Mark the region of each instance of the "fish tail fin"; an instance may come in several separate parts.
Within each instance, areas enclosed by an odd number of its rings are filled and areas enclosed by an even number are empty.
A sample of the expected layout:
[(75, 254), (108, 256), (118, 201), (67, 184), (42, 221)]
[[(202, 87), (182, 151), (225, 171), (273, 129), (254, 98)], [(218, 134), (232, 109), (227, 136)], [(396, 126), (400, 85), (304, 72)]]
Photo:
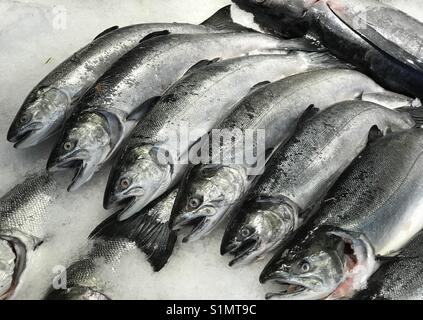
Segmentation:
[(409, 114), (416, 123), (416, 127), (423, 128), (423, 107), (419, 106), (420, 107), (405, 107), (397, 108), (396, 110), (400, 112), (405, 112)]
[(98, 226), (94, 230), (88, 238), (95, 239), (109, 240), (121, 238), (127, 239), (134, 242), (140, 250), (146, 254), (149, 262), (155, 271), (159, 271), (164, 267), (173, 251), (177, 236), (175, 232), (170, 229), (168, 221), (164, 222), (154, 216), (149, 215), (143, 212), (137, 214), (123, 221), (118, 220), (119, 211), (105, 220)]
[(138, 231), (136, 235), (134, 235), (134, 240), (139, 248), (143, 250), (147, 256), (150, 263), (155, 271), (159, 271), (164, 267), (173, 251), (174, 246), (177, 238), (176, 232), (170, 229), (169, 225), (169, 221), (163, 222), (159, 221), (153, 217), (148, 215), (142, 215), (138, 220)]

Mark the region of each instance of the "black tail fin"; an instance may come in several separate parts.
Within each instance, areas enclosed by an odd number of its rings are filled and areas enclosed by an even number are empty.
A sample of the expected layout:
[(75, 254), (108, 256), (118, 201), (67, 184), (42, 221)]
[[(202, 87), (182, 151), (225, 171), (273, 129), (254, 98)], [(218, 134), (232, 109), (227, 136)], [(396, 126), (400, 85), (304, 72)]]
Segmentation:
[(89, 236), (90, 239), (98, 239), (109, 240), (119, 238), (124, 238), (134, 242), (146, 255), (155, 272), (161, 270), (167, 262), (172, 252), (177, 238), (176, 233), (169, 228), (169, 219), (170, 215), (176, 195), (175, 190), (160, 197), (138, 213), (128, 219), (121, 221), (118, 220), (119, 211), (114, 214), (101, 223)]
[(202, 23), (200, 24), (205, 26), (212, 27), (219, 30), (223, 30), (227, 29), (228, 31), (239, 32), (249, 32), (254, 31), (234, 22), (231, 16), (231, 4), (220, 9), (214, 14)]

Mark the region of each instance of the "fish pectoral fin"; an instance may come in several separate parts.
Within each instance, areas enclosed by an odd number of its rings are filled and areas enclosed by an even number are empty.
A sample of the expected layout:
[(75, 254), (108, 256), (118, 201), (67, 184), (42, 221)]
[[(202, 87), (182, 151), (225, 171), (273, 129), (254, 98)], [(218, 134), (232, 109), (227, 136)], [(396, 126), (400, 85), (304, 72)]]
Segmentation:
[(203, 67), (207, 66), (213, 63), (217, 62), (221, 60), (221, 58), (215, 58), (211, 60), (202, 60), (198, 62), (187, 70), (184, 75), (185, 76), (194, 72), (202, 68)]
[(311, 119), (319, 113), (320, 109), (314, 106), (314, 104), (312, 104), (308, 106), (301, 116), (298, 121), (297, 128), (299, 129), (304, 126), (304, 125), (307, 121)]
[(161, 30), (163, 31), (159, 31), (153, 32), (149, 34), (140, 40), (139, 43), (141, 43), (148, 40), (152, 39), (156, 37), (168, 35), (170, 34), (170, 31), (168, 30)]
[(127, 116), (126, 120), (129, 121), (135, 121), (137, 122), (155, 106), (160, 99), (161, 97), (159, 96), (155, 96), (157, 97), (150, 98), (135, 109)]
[(226, 30), (226, 29), (237, 32), (250, 32), (254, 30), (248, 28), (234, 22), (231, 16), (231, 4), (220, 9), (214, 14), (203, 22), (202, 21), (201, 25), (211, 27), (220, 30)]
[(94, 39), (95, 40), (105, 35), (118, 29), (119, 29), (119, 26), (113, 26), (105, 30), (96, 36)]
[(256, 84), (252, 87), (251, 86), (250, 92), (252, 92), (257, 89), (261, 88), (271, 83), (271, 81), (263, 81), (261, 82), (260, 82)]

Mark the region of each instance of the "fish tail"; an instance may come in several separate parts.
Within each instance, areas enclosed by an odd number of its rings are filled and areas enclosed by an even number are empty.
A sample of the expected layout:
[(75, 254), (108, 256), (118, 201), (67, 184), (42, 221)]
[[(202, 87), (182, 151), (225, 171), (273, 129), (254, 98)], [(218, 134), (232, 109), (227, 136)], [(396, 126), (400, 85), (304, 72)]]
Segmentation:
[(161, 221), (158, 217), (149, 215), (142, 212), (122, 221), (118, 220), (119, 211), (101, 223), (89, 236), (90, 239), (96, 239), (109, 240), (123, 238), (134, 242), (141, 251), (147, 255), (147, 258), (154, 271), (159, 271), (164, 267), (173, 251), (174, 246), (177, 237), (175, 232), (170, 229), (168, 221)]

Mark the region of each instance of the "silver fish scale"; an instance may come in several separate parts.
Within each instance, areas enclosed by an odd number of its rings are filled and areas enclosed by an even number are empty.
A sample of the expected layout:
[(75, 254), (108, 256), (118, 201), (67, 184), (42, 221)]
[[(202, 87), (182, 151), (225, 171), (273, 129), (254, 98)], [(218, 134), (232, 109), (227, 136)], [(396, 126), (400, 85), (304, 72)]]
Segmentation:
[(203, 72), (195, 72), (186, 76), (183, 80), (178, 82), (173, 86), (169, 88), (155, 108), (142, 120), (134, 131), (133, 138), (139, 138), (154, 141), (160, 131), (164, 128), (172, 129), (176, 130), (178, 125), (184, 121), (188, 121), (191, 126), (193, 117), (200, 112), (202, 112), (203, 104), (209, 97), (207, 94), (212, 88), (228, 77), (228, 73), (237, 72), (245, 65), (235, 65), (226, 63), (219, 63), (215, 66), (211, 65), (203, 69)]
[(313, 221), (313, 225), (319, 226), (328, 225), (346, 230), (365, 234), (372, 244), (376, 254), (389, 254), (391, 249), (397, 249), (413, 232), (412, 228), (419, 228), (421, 220), (418, 216), (418, 212), (421, 208), (423, 195), (423, 178), (419, 173), (423, 168), (423, 130), (417, 129), (383, 138), (364, 150), (360, 157), (333, 187), (322, 210)]
[(382, 265), (374, 275), (369, 279), (367, 288), (364, 292), (362, 298), (369, 299), (379, 299), (402, 300), (408, 299), (415, 300), (419, 300), (423, 299), (423, 233), (420, 233), (417, 237), (410, 242), (406, 247), (402, 249), (398, 257), (394, 258)]
[[(309, 206), (311, 201), (316, 200), (323, 196), (327, 189), (323, 188), (316, 188), (319, 178), (326, 181), (325, 185), (329, 187), (350, 162), (356, 157), (367, 141), (368, 134), (372, 126), (377, 125), (384, 131), (387, 124), (393, 132), (411, 128), (413, 123), (403, 115), (375, 104), (361, 101), (342, 102), (334, 106), (302, 124), (292, 139), (275, 153), (269, 162), (268, 167), (253, 192), (255, 196), (271, 196), (275, 195), (288, 197), (304, 210)], [(340, 150), (331, 148), (339, 148), (341, 143), (348, 137), (353, 138), (348, 150), (345, 150), (342, 157), (335, 155), (329, 158), (328, 154), (335, 153)], [(322, 172), (324, 162), (337, 170)]]
[(100, 266), (108, 265), (111, 268), (120, 262), (122, 255), (137, 248), (136, 244), (134, 242), (123, 239), (116, 239), (114, 240), (97, 240), (94, 245), (94, 247), (90, 252), (87, 257), (80, 260), (72, 264), (67, 271), (67, 283), (69, 287), (79, 286), (86, 287), (96, 290), (103, 290), (104, 282), (97, 275)]
[[(249, 53), (253, 50), (263, 50), (282, 49), (286, 47), (286, 43), (270, 36), (253, 33), (227, 33), (225, 34), (184, 34), (170, 35), (163, 39), (152, 39), (141, 44), (126, 54), (108, 70), (88, 92), (81, 102), (81, 109), (91, 109), (101, 108), (114, 112), (128, 114), (149, 99), (161, 95), (171, 84), (185, 73), (187, 69), (203, 59), (213, 59), (217, 57), (228, 58), (234, 57)], [(175, 64), (174, 59), (179, 59), (179, 63)]]
[(136, 46), (142, 38), (153, 32), (164, 30), (179, 32), (183, 30), (191, 32), (222, 32), (208, 27), (198, 26), (187, 24), (152, 23), (154, 24), (141, 24), (124, 27), (110, 32), (96, 39), (73, 55), (57, 67), (48, 75), (43, 79), (37, 87), (50, 86), (66, 90), (73, 100), (76, 94), (81, 95), (102, 75), (124, 54)]
[(0, 232), (11, 231), (18, 231), (32, 237), (42, 239), (44, 235), (45, 229), (43, 223), (46, 219), (47, 208), (57, 196), (57, 188), (56, 183), (53, 179), (46, 175), (40, 176), (32, 176), (26, 179), (23, 183), (16, 186), (0, 199)]
[[(240, 103), (240, 108), (236, 109), (235, 113), (222, 123), (221, 127), (225, 126), (232, 128), (237, 126), (254, 129), (265, 128), (266, 146), (274, 147), (284, 143), (294, 132), (299, 119), (309, 106), (313, 105), (321, 111), (333, 104), (341, 101), (354, 99), (364, 92), (383, 92), (384, 90), (368, 77), (353, 70), (332, 68), (325, 70), (313, 71), (292, 76), (270, 84), (263, 88), (257, 89), (254, 94), (247, 97)], [(284, 119), (275, 126), (275, 119)], [(338, 88), (335, 92), (334, 87)]]

